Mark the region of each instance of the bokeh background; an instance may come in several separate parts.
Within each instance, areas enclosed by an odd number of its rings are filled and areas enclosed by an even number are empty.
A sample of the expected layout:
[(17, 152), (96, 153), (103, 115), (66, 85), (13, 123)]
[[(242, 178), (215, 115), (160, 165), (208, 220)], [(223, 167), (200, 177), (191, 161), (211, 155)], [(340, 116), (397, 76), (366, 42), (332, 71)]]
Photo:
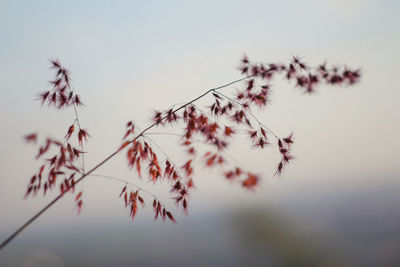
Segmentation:
[[(153, 221), (151, 209), (140, 210), (133, 223), (118, 197), (122, 184), (97, 177), (88, 178), (83, 184), (84, 210), (77, 216), (73, 196), (67, 196), (22, 233), (0, 253), (0, 266), (248, 266), (400, 266), (400, 209), (399, 118), (400, 6), (398, 1), (337, 0), (325, 1), (231, 1), (0, 1), (0, 126), (0, 240), (5, 238), (54, 196), (23, 199), (28, 179), (40, 164), (34, 160), (36, 149), (23, 143), (23, 135), (34, 131), (61, 139), (74, 117), (73, 110), (56, 112), (36, 102), (37, 93), (47, 88), (53, 75), (49, 67), (49, 58), (59, 58), (71, 72), (73, 84), (86, 106), (79, 111), (82, 125), (91, 133), (85, 165), (93, 166), (119, 145), (126, 121), (133, 120), (143, 128), (149, 123), (152, 110), (165, 108), (190, 99), (211, 88), (242, 77), (236, 68), (244, 53), (257, 62), (286, 62), (298, 54), (311, 66), (326, 61), (362, 69), (362, 82), (351, 88), (320, 87), (314, 96), (305, 95), (283, 80), (274, 79), (271, 105), (264, 112), (256, 112), (257, 117), (281, 136), (295, 132), (295, 162), (286, 169), (281, 180), (273, 176), (279, 156), (274, 148), (259, 151), (248, 148), (248, 140), (239, 137), (230, 150), (231, 156), (263, 177), (260, 187), (253, 193), (225, 180), (218, 171), (198, 170), (195, 176), (196, 190), (191, 194), (189, 218), (175, 210), (177, 225)], [(155, 193), (173, 208), (166, 183), (154, 185), (138, 178), (127, 170), (125, 159), (122, 155), (110, 161), (98, 173), (129, 179)], [(178, 162), (184, 158), (172, 136), (153, 136), (154, 140)], [(223, 90), (228, 95), (241, 84)], [(207, 104), (207, 98), (198, 105)]]

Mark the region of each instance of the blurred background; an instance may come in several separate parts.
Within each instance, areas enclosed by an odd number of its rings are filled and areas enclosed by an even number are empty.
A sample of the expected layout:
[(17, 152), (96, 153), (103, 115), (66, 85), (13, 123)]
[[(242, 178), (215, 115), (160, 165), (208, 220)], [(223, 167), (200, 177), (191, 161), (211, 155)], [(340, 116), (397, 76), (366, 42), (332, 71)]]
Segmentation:
[[(225, 180), (220, 172), (198, 169), (195, 175), (195, 189), (190, 197), (188, 217), (176, 210), (166, 183), (152, 184), (140, 179), (128, 170), (124, 156), (114, 158), (97, 172), (127, 179), (157, 194), (173, 211), (179, 224), (154, 222), (149, 198), (147, 208), (139, 210), (133, 223), (118, 196), (123, 185), (100, 177), (90, 177), (82, 184), (84, 204), (81, 214), (77, 215), (73, 196), (67, 195), (0, 252), (0, 266), (246, 266), (251, 264), (255, 266), (400, 266), (400, 224), (399, 103), (400, 22), (398, 1), (336, 0), (316, 1), (230, 1), (0, 1), (0, 126), (0, 240), (4, 239), (55, 196), (23, 199), (29, 179), (40, 165), (35, 159), (36, 148), (25, 144), (23, 135), (35, 132), (61, 139), (74, 118), (73, 109), (55, 112), (35, 101), (38, 93), (48, 88), (53, 75), (48, 60), (57, 57), (71, 72), (72, 82), (85, 105), (79, 112), (81, 124), (91, 135), (87, 149), (86, 166), (93, 166), (120, 144), (126, 122), (131, 120), (144, 129), (149, 123), (153, 109), (165, 109), (176, 103), (187, 101), (209, 89), (242, 77), (236, 67), (244, 53), (257, 62), (287, 62), (296, 54), (311, 66), (325, 62), (362, 69), (362, 81), (353, 87), (332, 88), (321, 86), (315, 95), (305, 95), (282, 79), (273, 80), (271, 105), (261, 112), (255, 112), (256, 116), (282, 137), (294, 132), (295, 140), (293, 152), (297, 159), (285, 170), (282, 178), (272, 177), (280, 157), (274, 147), (259, 151), (248, 148), (248, 139), (238, 137), (229, 153), (244, 166), (262, 176), (262, 182), (255, 192), (249, 192)], [(174, 136), (153, 136), (154, 140), (179, 163), (185, 158)], [(224, 89), (225, 94), (234, 93), (241, 84)], [(197, 104), (207, 106), (209, 98)]]

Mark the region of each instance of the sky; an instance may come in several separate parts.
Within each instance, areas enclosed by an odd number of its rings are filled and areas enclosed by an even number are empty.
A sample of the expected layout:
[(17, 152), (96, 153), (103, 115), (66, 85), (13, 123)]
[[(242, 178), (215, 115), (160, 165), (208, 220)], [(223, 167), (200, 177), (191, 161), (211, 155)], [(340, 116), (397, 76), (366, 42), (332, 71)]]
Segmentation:
[[(273, 147), (260, 152), (249, 148), (245, 139), (239, 138), (229, 153), (245, 166), (262, 176), (263, 180), (256, 192), (248, 192), (224, 180), (219, 172), (200, 171), (195, 178), (196, 188), (191, 198), (190, 212), (199, 216), (221, 210), (273, 203), (278, 207), (311, 201), (335, 201), (344, 191), (348, 196), (360, 194), (367, 203), (370, 188), (379, 188), (383, 198), (387, 189), (399, 188), (399, 98), (400, 26), (399, 1), (369, 1), (363, 0), (311, 1), (24, 1), (0, 1), (0, 123), (2, 132), (0, 142), (0, 237), (4, 237), (50, 200), (52, 196), (23, 199), (28, 180), (40, 163), (34, 160), (35, 148), (25, 144), (22, 138), (27, 133), (36, 132), (62, 139), (74, 116), (73, 110), (56, 112), (36, 102), (37, 93), (51, 87), (48, 83), (52, 76), (48, 59), (57, 58), (70, 70), (73, 85), (85, 104), (79, 111), (80, 121), (90, 133), (86, 166), (93, 166), (118, 146), (127, 121), (133, 120), (142, 128), (148, 126), (152, 109), (165, 109), (176, 103), (186, 102), (209, 89), (242, 77), (236, 67), (244, 53), (257, 62), (287, 62), (296, 54), (311, 66), (326, 61), (361, 69), (362, 81), (352, 87), (331, 88), (322, 85), (314, 95), (304, 95), (282, 79), (276, 79), (273, 84), (271, 104), (263, 111), (255, 111), (257, 117), (280, 135), (294, 134), (296, 143), (293, 152), (297, 158), (280, 179), (272, 177), (279, 157)], [(100, 221), (118, 222), (129, 219), (117, 197), (122, 185), (108, 180), (92, 177), (83, 184), (85, 204), (82, 214), (76, 215), (72, 197), (68, 197), (45, 214), (28, 231), (61, 228), (66, 225), (78, 226)], [(153, 185), (140, 180), (127, 170), (125, 157), (117, 157), (102, 168), (101, 173), (131, 179), (168, 200), (167, 185)], [(153, 139), (178, 160), (183, 157), (174, 138), (158, 136)], [(226, 94), (234, 93), (239, 85), (223, 89)], [(139, 221), (151, 217), (150, 211), (137, 216)], [(177, 211), (179, 221), (188, 220)], [(208, 105), (206, 98), (200, 105)]]

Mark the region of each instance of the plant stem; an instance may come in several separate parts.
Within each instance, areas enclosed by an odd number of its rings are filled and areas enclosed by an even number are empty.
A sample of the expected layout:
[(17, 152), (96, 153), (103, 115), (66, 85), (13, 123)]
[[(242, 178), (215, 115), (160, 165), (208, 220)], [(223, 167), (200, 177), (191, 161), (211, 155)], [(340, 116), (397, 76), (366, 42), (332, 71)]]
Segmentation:
[[(48, 209), (55, 204), (58, 200), (62, 198), (65, 193), (69, 191), (71, 187), (64, 192), (60, 194), (54, 199), (44, 207), (31, 218), (27, 221), (0, 244), (0, 250), (2, 249), (10, 242), (27, 227), (46, 211)], [(210, 89), (204, 93), (199, 96), (175, 109), (172, 113), (173, 114), (205, 96), (210, 93), (229, 86), (244, 80), (245, 80), (253, 77), (257, 75), (251, 75), (244, 77), (218, 87)], [(124, 148), (120, 147), (91, 169), (85, 173), (84, 172), (76, 182), (75, 180), (74, 186), (80, 182), (120, 152)], [(129, 143), (133, 142), (155, 126), (159, 124), (159, 122), (154, 122), (146, 128), (139, 133), (136, 137), (132, 139)], [(162, 121), (167, 118), (170, 114), (163, 116), (160, 121)]]

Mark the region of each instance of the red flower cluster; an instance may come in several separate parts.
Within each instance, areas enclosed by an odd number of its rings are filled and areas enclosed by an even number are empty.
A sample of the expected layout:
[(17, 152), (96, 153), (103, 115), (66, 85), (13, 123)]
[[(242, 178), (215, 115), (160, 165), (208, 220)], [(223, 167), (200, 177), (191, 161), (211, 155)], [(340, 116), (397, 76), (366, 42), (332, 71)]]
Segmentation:
[[(314, 92), (317, 85), (323, 82), (332, 85), (339, 85), (343, 84), (347, 85), (351, 85), (359, 81), (360, 77), (360, 70), (351, 70), (347, 67), (341, 68), (335, 67), (328, 68), (326, 63), (321, 64), (316, 68), (309, 68), (299, 57), (293, 57), (292, 61), (288, 65), (282, 64), (270, 64), (266, 65), (260, 64), (251, 64), (246, 56), (242, 59), (242, 65), (239, 67), (243, 74), (249, 75), (252, 77), (257, 77), (265, 80), (269, 80), (277, 73), (283, 73), (287, 80), (295, 80), (296, 86), (304, 90), (308, 93)], [(249, 80), (247, 88), (249, 90), (253, 89), (254, 80)], [(248, 95), (247, 98), (252, 99)], [(268, 85), (265, 86), (268, 90)]]
[[(213, 167), (220, 169), (228, 180), (233, 181), (245, 188), (253, 190), (260, 183), (260, 177), (254, 173), (232, 163), (226, 155), (230, 143), (236, 135), (246, 131), (253, 146), (262, 149), (275, 142), (282, 158), (274, 173), (280, 176), (285, 166), (294, 159), (290, 151), (293, 144), (293, 134), (283, 138), (279, 136), (253, 115), (252, 108), (265, 108), (269, 102), (271, 86), (270, 82), (273, 77), (279, 74), (286, 79), (294, 82), (295, 86), (307, 93), (313, 93), (321, 83), (332, 85), (352, 85), (360, 79), (360, 71), (335, 67), (328, 68), (325, 63), (315, 68), (311, 68), (298, 57), (294, 57), (289, 64), (265, 64), (253, 63), (245, 56), (241, 61), (239, 69), (245, 77), (222, 86), (210, 90), (177, 108), (171, 108), (165, 111), (155, 111), (152, 124), (139, 133), (132, 121), (128, 122), (121, 146), (109, 156), (86, 173), (83, 158), (83, 145), (89, 136), (88, 132), (80, 126), (77, 109), (81, 104), (80, 98), (71, 87), (68, 71), (56, 60), (51, 61), (52, 66), (56, 71), (55, 79), (51, 81), (52, 89), (39, 94), (42, 104), (47, 103), (59, 109), (72, 106), (75, 110), (75, 120), (68, 128), (63, 142), (47, 138), (43, 146), (39, 147), (37, 158), (45, 158), (37, 173), (30, 178), (26, 195), (35, 194), (42, 189), (44, 193), (58, 184), (61, 195), (68, 191), (74, 192), (76, 184), (104, 164), (115, 155), (126, 149), (127, 165), (142, 177), (142, 167), (151, 182), (166, 181), (170, 186), (170, 191), (176, 204), (187, 214), (190, 189), (194, 188), (194, 179), (198, 150), (207, 147), (207, 151), (201, 158), (206, 168)], [(160, 153), (166, 154), (148, 135), (149, 130), (156, 127), (164, 127), (169, 125), (182, 130), (180, 145), (187, 153), (187, 158), (184, 163), (176, 165), (167, 155), (160, 157)], [(153, 207), (155, 218), (169, 219), (172, 223), (177, 223), (172, 214), (156, 196), (130, 182), (115, 178), (125, 184), (120, 194), (124, 201), (125, 207), (130, 209), (130, 216), (133, 220), (136, 214), (139, 202), (144, 208), (145, 200), (141, 194), (145, 193), (154, 198)], [(221, 92), (224, 87), (244, 81), (243, 87), (232, 96), (228, 96)], [(206, 112), (198, 108), (194, 102), (208, 95), (213, 98)], [(75, 196), (78, 212), (83, 207), (82, 190)], [(37, 134), (31, 134), (24, 137), (28, 142), (37, 143)], [(51, 152), (57, 152), (48, 158), (43, 157)], [(77, 161), (78, 157), (83, 159), (81, 165)], [(42, 183), (42, 177), (47, 179)], [(137, 187), (132, 190), (130, 186)]]
[[(61, 196), (68, 191), (74, 192), (77, 175), (84, 173), (84, 165), (77, 162), (77, 158), (83, 158), (83, 143), (90, 136), (88, 132), (80, 127), (77, 110), (78, 106), (82, 105), (79, 97), (74, 91), (71, 86), (68, 71), (62, 66), (58, 60), (51, 60), (52, 68), (56, 70), (55, 78), (50, 83), (53, 89), (40, 93), (40, 100), (42, 104), (47, 103), (54, 106), (58, 109), (74, 106), (76, 116), (74, 122), (68, 128), (63, 142), (58, 141), (50, 138), (46, 139), (44, 145), (40, 146), (36, 159), (43, 158), (44, 162), (40, 167), (38, 171), (30, 180), (26, 193), (26, 197), (32, 193), (35, 195), (41, 190), (43, 190), (43, 194), (52, 189), (58, 184)], [(83, 205), (82, 196), (82, 191), (75, 196), (78, 212), (80, 211)], [(38, 137), (36, 133), (25, 136), (26, 141), (36, 143)], [(76, 141), (70, 141), (74, 134), (76, 135)], [(42, 176), (48, 177), (42, 184)], [(74, 143), (79, 144), (81, 147), (74, 146)], [(44, 156), (50, 156), (50, 158), (44, 158)]]
[[(81, 173), (81, 169), (76, 166), (76, 159), (78, 159), (83, 152), (77, 148), (72, 146), (68, 141), (63, 143), (48, 138), (43, 146), (40, 146), (37, 158), (41, 158), (46, 155), (50, 154), (50, 150), (57, 153), (49, 158), (45, 159), (43, 164), (39, 168), (38, 172), (33, 175), (31, 179), (26, 192), (26, 196), (32, 193), (36, 195), (42, 189), (44, 194), (55, 186), (58, 180), (61, 194), (63, 194), (70, 189), (74, 192), (75, 176), (77, 173)], [(33, 134), (26, 137), (29, 141), (34, 135), (36, 139), (36, 135), (37, 134)], [(48, 178), (43, 183), (42, 178), (44, 176)]]
[(54, 105), (59, 109), (71, 106), (75, 104), (77, 106), (82, 105), (80, 98), (77, 94), (76, 95), (70, 86), (70, 79), (68, 70), (62, 67), (60, 62), (57, 60), (51, 60), (52, 68), (56, 69), (56, 74), (55, 79), (49, 82), (54, 86), (51, 90), (43, 91), (39, 96), (40, 102), (41, 100), (42, 105), (47, 102), (50, 105)]

